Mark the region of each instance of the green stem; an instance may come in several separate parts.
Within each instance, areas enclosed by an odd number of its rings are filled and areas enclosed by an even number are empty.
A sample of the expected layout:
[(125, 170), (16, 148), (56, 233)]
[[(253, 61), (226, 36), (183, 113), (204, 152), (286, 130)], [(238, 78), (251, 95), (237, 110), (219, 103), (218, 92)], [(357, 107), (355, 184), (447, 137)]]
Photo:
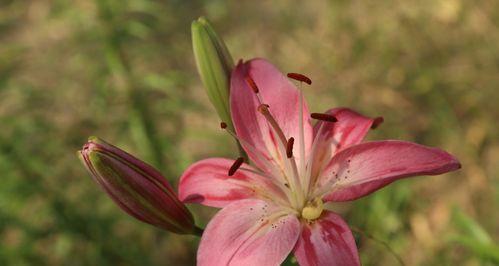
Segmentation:
[(195, 226), (194, 230), (193, 235), (195, 235), (199, 237), (201, 237), (204, 231), (205, 230), (197, 226)]
[(373, 236), (363, 231), (356, 227), (350, 226), (350, 228), (352, 231), (357, 233), (367, 238), (383, 245), (395, 258), (398, 261), (400, 265), (404, 266), (405, 264), (402, 259), (391, 247), (388, 243)]
[(240, 156), (244, 158), (244, 162), (249, 163), (249, 158), (247, 154), (243, 148), (240, 142), (236, 140), (236, 142)]

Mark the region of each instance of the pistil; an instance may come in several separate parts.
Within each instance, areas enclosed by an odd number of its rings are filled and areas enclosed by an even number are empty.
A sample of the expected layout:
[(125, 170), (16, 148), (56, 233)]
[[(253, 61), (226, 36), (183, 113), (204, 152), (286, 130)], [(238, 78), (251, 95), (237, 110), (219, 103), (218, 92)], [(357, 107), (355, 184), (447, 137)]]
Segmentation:
[(302, 209), (301, 216), (305, 219), (312, 221), (318, 218), (319, 218), (323, 211), (324, 207), (322, 199), (318, 197), (311, 200), (313, 201), (308, 202), (306, 206)]

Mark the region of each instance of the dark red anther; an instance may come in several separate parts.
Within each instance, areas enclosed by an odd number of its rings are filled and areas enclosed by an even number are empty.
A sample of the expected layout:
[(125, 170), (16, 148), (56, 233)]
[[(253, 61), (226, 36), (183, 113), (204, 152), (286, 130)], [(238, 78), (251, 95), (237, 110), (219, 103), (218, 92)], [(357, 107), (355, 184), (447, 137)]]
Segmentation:
[(338, 121), (336, 117), (332, 115), (323, 113), (312, 113), (311, 116), (314, 120), (315, 119), (328, 122), (336, 122)]
[(221, 122), (220, 125), (220, 126), (222, 129), (226, 129), (227, 128), (227, 124), (225, 122)]
[(371, 126), (371, 129), (375, 129), (381, 124), (384, 122), (384, 118), (382, 117), (376, 117), (373, 122)]
[(286, 147), (286, 152), (287, 158), (292, 158), (293, 156), (293, 151), (294, 139), (292, 136), (288, 141)]
[(309, 85), (313, 84), (312, 83), (311, 79), (306, 76), (302, 74), (296, 73), (288, 73), (287, 76), (289, 78), (294, 79), (298, 81), (307, 83)]
[(248, 85), (250, 86), (254, 93), (258, 93), (259, 91), (259, 90), (254, 80), (249, 76), (248, 76), (245, 78)]
[(261, 112), (260, 113), (264, 114), (268, 113), (268, 111), (269, 105), (267, 104), (261, 104), (257, 107), (257, 111)]
[(244, 159), (243, 157), (239, 157), (233, 164), (230, 168), (228, 172), (228, 176), (233, 176), (235, 173), (240, 167), (244, 161)]

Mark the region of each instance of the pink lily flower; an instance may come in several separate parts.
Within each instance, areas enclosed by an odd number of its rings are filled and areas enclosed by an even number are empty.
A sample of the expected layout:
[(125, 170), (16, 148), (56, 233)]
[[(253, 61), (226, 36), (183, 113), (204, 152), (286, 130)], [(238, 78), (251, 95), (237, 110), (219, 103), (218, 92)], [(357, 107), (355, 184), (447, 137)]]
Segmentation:
[[(368, 131), (382, 122), (382, 118), (371, 119), (346, 108), (334, 108), (323, 114), (310, 114), (301, 92), (281, 73), (273, 65), (262, 59), (255, 59), (244, 63), (240, 62), (232, 73), (230, 99), (231, 111), (235, 132), (229, 132), (238, 138), (254, 166), (243, 163), (241, 158), (236, 161), (222, 158), (212, 158), (200, 161), (190, 166), (181, 177), (179, 188), (179, 198), (186, 203), (198, 203), (209, 206), (222, 208), (209, 223), (202, 237), (197, 256), (197, 263), (202, 266), (223, 265), (280, 265), (292, 251), (300, 265), (359, 265), (360, 261), (353, 236), (347, 224), (338, 214), (323, 208), (324, 202), (350, 201), (367, 195), (401, 178), (419, 175), (437, 175), (458, 169), (461, 165), (456, 158), (442, 150), (408, 142), (394, 140), (362, 142)], [(308, 83), (305, 77), (290, 75)], [(311, 117), (319, 120), (313, 127)], [(298, 146), (293, 149), (295, 138)]]

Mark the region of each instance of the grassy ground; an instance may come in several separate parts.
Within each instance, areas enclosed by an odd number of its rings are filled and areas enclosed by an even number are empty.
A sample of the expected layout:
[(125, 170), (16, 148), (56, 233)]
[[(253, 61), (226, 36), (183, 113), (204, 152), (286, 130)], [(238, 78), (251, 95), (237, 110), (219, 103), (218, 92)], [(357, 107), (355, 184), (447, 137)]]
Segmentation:
[[(185, 1), (108, 0), (84, 1), (41, 0), (22, 1), (2, 0), (0, 7), (0, 265), (193, 265), (197, 238), (172, 235), (135, 221), (124, 214), (98, 189), (74, 155), (89, 135), (96, 135), (114, 143), (156, 166), (174, 183), (189, 164), (199, 159), (215, 156), (236, 157), (236, 147), (227, 145), (229, 138), (218, 130), (218, 118), (208, 101), (196, 72), (190, 41), (190, 22), (201, 15), (207, 16), (223, 36), (235, 58), (266, 57), (286, 72), (303, 72), (313, 79), (314, 85), (305, 92), (312, 111), (322, 111), (333, 106), (349, 106), (371, 116), (384, 115), (385, 123), (370, 135), (371, 139), (403, 139), (444, 148), (460, 158), (464, 169), (451, 174), (405, 180), (357, 202), (330, 206), (344, 216), (349, 224), (386, 243), (409, 265), (499, 265), (499, 204), (499, 105), (499, 2), (490, 0), (472, 1), (447, 0), (425, 1)], [(383, 244), (356, 232), (363, 263), (367, 265), (397, 265), (397, 261)], [(205, 223), (215, 210), (192, 206), (201, 225)]]

